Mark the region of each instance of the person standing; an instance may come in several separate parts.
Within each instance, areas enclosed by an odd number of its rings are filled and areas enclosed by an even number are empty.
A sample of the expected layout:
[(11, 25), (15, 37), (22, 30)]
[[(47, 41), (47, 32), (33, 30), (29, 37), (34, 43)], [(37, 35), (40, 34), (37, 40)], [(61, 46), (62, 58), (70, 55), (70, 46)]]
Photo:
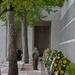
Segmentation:
[(35, 47), (32, 53), (33, 63), (33, 68), (34, 70), (38, 70), (38, 65), (39, 53), (37, 49), (37, 47)]
[(23, 54), (22, 50), (18, 49), (16, 50), (17, 56), (17, 60), (21, 60), (22, 58), (22, 54)]

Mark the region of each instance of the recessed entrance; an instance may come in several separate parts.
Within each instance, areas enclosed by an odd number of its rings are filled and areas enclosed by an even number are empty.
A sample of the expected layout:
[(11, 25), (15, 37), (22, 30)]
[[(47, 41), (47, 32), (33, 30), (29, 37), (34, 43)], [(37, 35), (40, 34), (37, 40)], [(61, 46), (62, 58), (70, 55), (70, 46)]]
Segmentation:
[(49, 25), (41, 26), (35, 26), (34, 31), (34, 46), (36, 46), (38, 48), (40, 56), (44, 55), (43, 54), (43, 51), (47, 48), (49, 47), (50, 41), (49, 43), (50, 37), (50, 30), (51, 26), (50, 28), (50, 22)]

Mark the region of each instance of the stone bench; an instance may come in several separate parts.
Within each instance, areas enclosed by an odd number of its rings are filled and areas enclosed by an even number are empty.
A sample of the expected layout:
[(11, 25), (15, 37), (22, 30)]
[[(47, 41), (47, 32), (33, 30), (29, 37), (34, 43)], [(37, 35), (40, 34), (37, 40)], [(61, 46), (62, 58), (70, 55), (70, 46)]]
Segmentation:
[(17, 62), (18, 66), (19, 67), (17, 68), (22, 70), (24, 65), (24, 62), (20, 61)]

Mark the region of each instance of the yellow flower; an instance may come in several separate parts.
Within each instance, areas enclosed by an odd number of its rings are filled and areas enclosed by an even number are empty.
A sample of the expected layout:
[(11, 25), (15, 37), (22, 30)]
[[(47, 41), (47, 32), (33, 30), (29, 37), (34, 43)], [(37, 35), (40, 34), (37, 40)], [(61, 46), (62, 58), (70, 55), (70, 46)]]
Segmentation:
[(63, 63), (66, 64), (67, 62), (67, 60), (63, 60)]
[(62, 70), (60, 70), (60, 74), (64, 74), (64, 71)]
[(54, 67), (58, 66), (56, 65), (58, 64), (54, 63)]

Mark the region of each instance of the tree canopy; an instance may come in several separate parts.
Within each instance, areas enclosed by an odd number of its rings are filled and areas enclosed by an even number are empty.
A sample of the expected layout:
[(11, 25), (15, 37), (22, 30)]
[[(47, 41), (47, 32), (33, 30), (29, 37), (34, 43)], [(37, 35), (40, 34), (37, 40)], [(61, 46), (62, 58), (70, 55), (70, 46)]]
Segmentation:
[[(15, 17), (18, 17), (20, 12), (21, 12), (25, 11), (26, 21), (27, 25), (33, 26), (34, 24), (35, 26), (35, 23), (45, 17), (47, 16), (43, 16), (41, 11), (44, 10), (48, 12), (49, 14), (51, 11), (55, 11), (51, 8), (57, 6), (62, 7), (62, 6), (64, 2), (64, 0), (1, 0), (0, 3), (0, 16), (4, 13), (5, 13), (10, 10), (10, 11), (13, 10), (15, 11)], [(9, 4), (13, 7), (11, 9), (7, 9), (7, 5)], [(2, 18), (2, 19), (7, 20), (5, 19), (4, 19), (3, 15)]]

